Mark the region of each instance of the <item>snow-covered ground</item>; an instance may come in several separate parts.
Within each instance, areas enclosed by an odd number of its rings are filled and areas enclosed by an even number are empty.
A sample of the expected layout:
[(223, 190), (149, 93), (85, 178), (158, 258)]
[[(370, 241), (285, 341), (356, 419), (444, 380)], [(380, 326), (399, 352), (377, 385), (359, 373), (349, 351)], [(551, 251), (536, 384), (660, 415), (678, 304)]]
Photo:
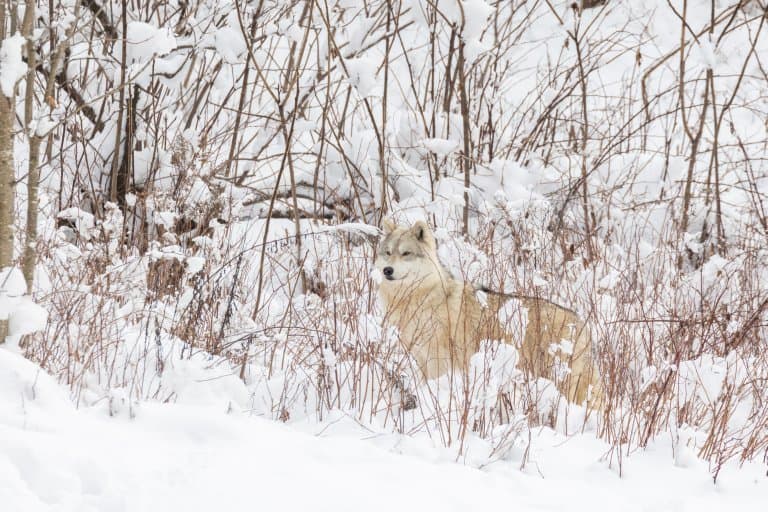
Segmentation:
[(768, 502), (768, 482), (764, 467), (756, 463), (726, 468), (714, 485), (707, 467), (682, 446), (678, 446), (674, 462), (664, 440), (622, 459), (620, 477), (616, 458), (608, 456), (608, 447), (589, 434), (565, 437), (548, 429), (534, 430), (530, 461), (521, 469), (515, 457), (475, 467), (456, 460), (450, 450), (436, 447), (426, 439), (368, 432), (341, 414), (321, 426), (315, 423), (284, 425), (241, 412), (200, 405), (146, 403), (111, 418), (101, 407), (74, 409), (66, 389), (29, 361), (6, 349), (0, 349), (0, 501), (3, 511), (191, 511), (241, 509), (293, 511), (318, 510), (486, 510), (547, 511), (567, 510), (646, 511), (761, 511)]

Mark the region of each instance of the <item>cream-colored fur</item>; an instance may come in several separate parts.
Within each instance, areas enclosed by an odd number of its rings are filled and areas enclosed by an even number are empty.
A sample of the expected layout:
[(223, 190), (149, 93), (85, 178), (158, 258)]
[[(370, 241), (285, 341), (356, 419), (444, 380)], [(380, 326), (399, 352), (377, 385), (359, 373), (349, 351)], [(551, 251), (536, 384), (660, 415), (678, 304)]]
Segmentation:
[[(542, 299), (493, 293), (486, 293), (484, 303), (479, 302), (476, 289), (451, 277), (438, 260), (434, 236), (426, 223), (419, 221), (409, 228), (398, 226), (387, 219), (383, 222), (384, 236), (379, 247), (376, 266), (384, 275), (378, 291), (386, 310), (386, 321), (398, 328), (401, 340), (414, 358), (427, 379), (435, 378), (452, 370), (465, 371), (471, 357), (478, 350), (480, 342), (485, 339), (502, 340), (516, 345), (520, 353), (519, 365), (529, 376), (552, 378), (569, 401), (581, 404), (587, 401), (593, 408), (599, 401), (599, 389), (596, 369), (591, 356), (591, 340), (587, 329), (574, 312)], [(527, 309), (527, 326), (522, 340), (513, 340), (498, 314), (508, 301), (515, 298)], [(553, 370), (556, 360), (555, 352), (570, 367), (570, 374), (560, 379), (554, 379)], [(572, 348), (571, 354), (551, 350), (553, 344)]]

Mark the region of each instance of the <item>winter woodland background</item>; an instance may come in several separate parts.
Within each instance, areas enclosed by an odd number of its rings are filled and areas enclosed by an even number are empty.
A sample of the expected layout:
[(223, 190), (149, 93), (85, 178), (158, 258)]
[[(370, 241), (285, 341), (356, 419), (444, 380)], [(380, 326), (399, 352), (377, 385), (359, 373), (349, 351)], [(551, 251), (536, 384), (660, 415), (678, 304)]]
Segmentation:
[[(297, 424), (325, 425), (343, 418), (365, 430), (423, 438), (477, 467), (496, 459), (527, 465), (533, 431), (550, 426), (559, 436), (585, 432), (604, 443), (603, 460), (621, 472), (624, 458), (663, 438), (677, 463), (685, 453), (704, 463), (715, 480), (724, 465), (763, 462), (768, 452), (768, 6), (764, 0), (615, 0), (579, 3), (556, 0), (60, 0), (3, 0), (0, 9), (0, 328), (7, 350), (20, 352), (65, 386), (76, 406), (134, 419), (149, 402), (212, 402), (226, 410)], [(441, 258), (456, 275), (501, 290), (535, 294), (577, 309), (592, 329), (608, 404), (598, 413), (565, 403), (545, 380), (527, 382), (513, 369), (514, 351), (488, 342), (461, 383), (444, 379), (421, 385), (394, 332), (384, 329), (372, 266), (379, 222), (386, 214), (403, 223), (425, 218), (436, 228)], [(513, 406), (513, 416), (500, 423), (493, 410), (501, 392)]]

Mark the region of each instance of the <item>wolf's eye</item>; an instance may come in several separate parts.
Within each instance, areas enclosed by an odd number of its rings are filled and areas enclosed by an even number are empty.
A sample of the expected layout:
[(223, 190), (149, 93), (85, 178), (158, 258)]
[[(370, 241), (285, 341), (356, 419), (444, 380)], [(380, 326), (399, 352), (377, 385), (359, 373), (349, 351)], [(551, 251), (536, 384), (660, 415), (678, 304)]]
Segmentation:
[(409, 256), (413, 253), (409, 251), (404, 251), (402, 254), (403, 257)]
[(391, 252), (390, 250), (386, 250), (385, 252), (386, 256), (391, 256)]

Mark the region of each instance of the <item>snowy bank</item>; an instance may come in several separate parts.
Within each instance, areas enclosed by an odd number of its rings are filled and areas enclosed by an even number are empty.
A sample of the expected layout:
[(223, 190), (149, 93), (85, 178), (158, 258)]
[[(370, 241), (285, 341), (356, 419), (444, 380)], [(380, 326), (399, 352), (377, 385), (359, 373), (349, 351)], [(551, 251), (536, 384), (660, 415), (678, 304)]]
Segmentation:
[(668, 447), (637, 452), (623, 461), (623, 478), (603, 457), (607, 446), (586, 434), (567, 439), (547, 429), (536, 431), (532, 461), (521, 471), (515, 461), (498, 461), (479, 469), (451, 461), (444, 450), (434, 447), (429, 441), (390, 434), (373, 435), (342, 415), (325, 425), (309, 424), (284, 425), (238, 412), (227, 413), (216, 407), (150, 403), (141, 404), (134, 419), (125, 416), (109, 417), (98, 409), (74, 410), (60, 386), (35, 365), (6, 350), (0, 348), (0, 501), (6, 511), (201, 511), (248, 507), (281, 511), (330, 510), (496, 510), (504, 507), (520, 511), (559, 510), (685, 511), (760, 510), (768, 496), (768, 483), (759, 464), (725, 470), (713, 485), (706, 464), (691, 457), (674, 466), (668, 458)]

